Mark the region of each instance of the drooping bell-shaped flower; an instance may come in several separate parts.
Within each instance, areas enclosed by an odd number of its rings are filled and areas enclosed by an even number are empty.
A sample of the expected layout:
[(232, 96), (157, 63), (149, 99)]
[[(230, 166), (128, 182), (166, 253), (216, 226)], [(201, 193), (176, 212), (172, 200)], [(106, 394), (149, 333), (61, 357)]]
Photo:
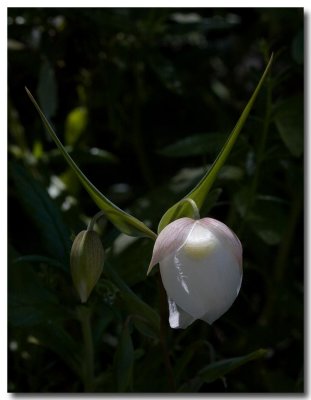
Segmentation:
[(160, 233), (155, 243), (153, 254), (149, 268), (148, 274), (155, 264), (159, 263), (163, 284), (168, 296), (169, 310), (169, 320), (171, 328), (185, 328), (197, 319), (200, 319), (211, 324), (229, 309), (240, 291), (242, 277), (242, 246), (236, 235), (223, 223), (211, 218), (206, 218), (195, 220), (186, 217), (174, 221), (165, 227)]

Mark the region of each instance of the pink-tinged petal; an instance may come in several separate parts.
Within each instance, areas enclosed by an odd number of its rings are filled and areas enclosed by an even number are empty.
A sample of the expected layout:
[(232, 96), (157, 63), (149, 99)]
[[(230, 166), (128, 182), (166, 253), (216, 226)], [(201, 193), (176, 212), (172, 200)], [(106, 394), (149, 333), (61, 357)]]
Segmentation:
[(225, 245), (227, 244), (232, 250), (233, 253), (236, 258), (242, 272), (242, 246), (240, 241), (233, 231), (223, 223), (219, 221), (212, 218), (204, 218), (199, 221), (200, 225), (204, 226), (208, 229)]
[(148, 275), (153, 267), (155, 265), (172, 253), (176, 251), (183, 245), (187, 238), (191, 228), (195, 223), (193, 219), (185, 217), (174, 221), (170, 224), (165, 227), (160, 233), (157, 238), (154, 246), (152, 258), (148, 269), (147, 274)]
[(176, 250), (160, 261), (160, 269), (162, 281), (169, 298), (174, 302), (175, 306), (171, 306), (170, 315), (172, 315), (170, 324), (179, 327), (186, 325), (179, 318), (179, 308), (194, 319), (201, 319), (211, 324), (229, 309), (236, 298), (240, 289), (242, 278), (242, 269), (231, 243), (235, 240), (234, 234), (227, 228), (219, 224), (214, 224), (208, 221), (202, 224), (200, 220), (196, 220), (192, 226), (183, 244)]

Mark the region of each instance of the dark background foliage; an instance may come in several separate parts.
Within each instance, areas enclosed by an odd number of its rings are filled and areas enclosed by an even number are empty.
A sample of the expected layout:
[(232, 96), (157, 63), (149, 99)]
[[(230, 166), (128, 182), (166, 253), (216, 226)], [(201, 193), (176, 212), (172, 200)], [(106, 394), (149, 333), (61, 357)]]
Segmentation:
[[(8, 180), (9, 212), (8, 234), (9, 248), (9, 337), (8, 350), (9, 372), (8, 390), (15, 392), (66, 392), (83, 391), (83, 338), (75, 312), (78, 303), (69, 272), (69, 253), (73, 238), (98, 210), (45, 132), (39, 117), (24, 90), (28, 86), (72, 156), (93, 183), (116, 204), (149, 224), (155, 232), (162, 214), (193, 187), (217, 155), (254, 89), (272, 51), (276, 54), (272, 71), (225, 166), (219, 175), (210, 198), (208, 215), (225, 222), (239, 235), (244, 249), (244, 279), (240, 294), (231, 309), (211, 326), (198, 320), (185, 331), (174, 331), (162, 323), (161, 342), (153, 324), (166, 309), (158, 274), (145, 278), (153, 243), (148, 239), (128, 239), (106, 221), (98, 225), (107, 254), (103, 275), (90, 298), (94, 347), (94, 392), (164, 392), (174, 390), (189, 392), (303, 392), (303, 8), (217, 8), (185, 9), (155, 8), (109, 9), (9, 8), (8, 13)], [(199, 373), (211, 363), (248, 354), (260, 348), (267, 349), (265, 356), (227, 374), (217, 373), (214, 380)], [(173, 387), (165, 354), (169, 356), (176, 382)]]

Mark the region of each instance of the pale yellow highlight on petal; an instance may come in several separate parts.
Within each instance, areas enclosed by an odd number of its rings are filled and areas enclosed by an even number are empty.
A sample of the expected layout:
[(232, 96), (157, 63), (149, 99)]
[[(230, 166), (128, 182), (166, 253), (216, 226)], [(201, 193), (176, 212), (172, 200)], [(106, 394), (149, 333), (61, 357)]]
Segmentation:
[(200, 226), (201, 225), (196, 225), (191, 233), (188, 238), (188, 239), (183, 247), (183, 252), (189, 257), (195, 260), (201, 260), (211, 255), (216, 248), (218, 243), (217, 239), (209, 232), (205, 228)]

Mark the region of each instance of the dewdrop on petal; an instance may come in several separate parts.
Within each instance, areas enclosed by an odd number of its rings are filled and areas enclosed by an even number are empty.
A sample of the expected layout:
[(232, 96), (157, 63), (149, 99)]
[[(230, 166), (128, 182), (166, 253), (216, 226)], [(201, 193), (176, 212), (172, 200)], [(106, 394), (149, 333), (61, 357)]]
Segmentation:
[(82, 303), (86, 302), (97, 282), (103, 270), (104, 256), (104, 249), (99, 236), (94, 230), (82, 230), (76, 237), (72, 245), (70, 257), (71, 273), (75, 289), (77, 290)]
[(236, 235), (223, 223), (211, 218), (205, 218), (196, 220), (189, 218), (181, 218), (167, 225), (160, 233), (155, 243), (153, 254), (148, 273), (155, 264), (159, 263), (162, 281), (168, 296), (169, 310), (169, 323), (172, 328), (185, 328), (197, 319), (200, 319), (211, 324), (229, 309), (238, 295), (241, 285), (243, 272), (242, 267), (242, 246)]

